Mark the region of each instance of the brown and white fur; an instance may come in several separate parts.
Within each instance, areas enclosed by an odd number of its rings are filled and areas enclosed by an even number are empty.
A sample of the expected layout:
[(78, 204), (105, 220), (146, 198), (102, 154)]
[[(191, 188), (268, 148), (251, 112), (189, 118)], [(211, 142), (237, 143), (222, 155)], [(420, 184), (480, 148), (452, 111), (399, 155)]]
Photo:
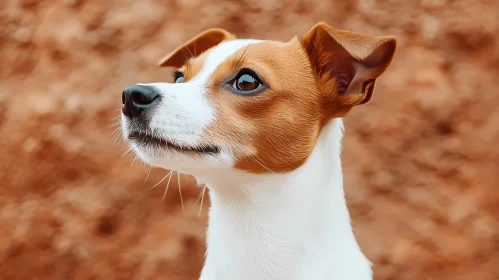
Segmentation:
[[(207, 234), (207, 250), (205, 263), (200, 280), (291, 279), (308, 279), (363, 280), (372, 279), (370, 263), (363, 254), (354, 237), (344, 196), (341, 160), (342, 118), (355, 106), (366, 103), (372, 98), (375, 81), (389, 66), (396, 48), (396, 41), (393, 37), (366, 35), (335, 29), (324, 23), (317, 23), (303, 36), (294, 38), (287, 42), (261, 40), (239, 39), (223, 29), (209, 29), (196, 36), (163, 58), (159, 65), (178, 69), (180, 77), (177, 83), (157, 83), (134, 85), (124, 90), (123, 97), (122, 129), (137, 156), (148, 164), (193, 175), (209, 189), (211, 204)], [(239, 83), (241, 69), (250, 69), (258, 83)], [(252, 86), (257, 84), (261, 86), (251, 93), (238, 91), (238, 85)], [(193, 57), (195, 51), (200, 55)]]

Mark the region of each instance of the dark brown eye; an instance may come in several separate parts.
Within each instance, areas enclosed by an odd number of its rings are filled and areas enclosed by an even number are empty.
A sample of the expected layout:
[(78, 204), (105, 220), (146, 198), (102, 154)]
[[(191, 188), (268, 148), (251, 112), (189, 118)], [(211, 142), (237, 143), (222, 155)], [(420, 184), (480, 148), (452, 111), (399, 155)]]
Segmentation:
[(257, 77), (254, 76), (246, 73), (241, 75), (236, 79), (234, 83), (234, 87), (238, 90), (243, 91), (251, 91), (260, 87), (260, 83)]
[(262, 80), (258, 74), (251, 69), (247, 68), (242, 68), (236, 76), (232, 78), (224, 85), (225, 88), (230, 90), (235, 93), (241, 95), (247, 95), (249, 96), (261, 93), (263, 91), (269, 87), (265, 84)]
[(232, 87), (237, 90), (243, 92), (247, 92), (255, 90), (261, 87), (263, 85), (262, 84), (257, 75), (253, 73), (248, 71), (249, 72), (241, 72), (234, 80)]

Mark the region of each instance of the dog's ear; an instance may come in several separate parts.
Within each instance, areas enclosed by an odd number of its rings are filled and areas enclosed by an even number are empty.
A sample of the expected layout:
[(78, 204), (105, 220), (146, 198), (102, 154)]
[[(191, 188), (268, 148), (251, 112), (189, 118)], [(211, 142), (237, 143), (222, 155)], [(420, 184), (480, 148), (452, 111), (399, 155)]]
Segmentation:
[(301, 39), (301, 43), (305, 49), (310, 61), (316, 78), (319, 91), (330, 99), (337, 107), (350, 108), (356, 105), (367, 103), (371, 100), (373, 94), (375, 81), (388, 67), (394, 54), (397, 44), (395, 38), (390, 36), (373, 36), (335, 29), (322, 22), (312, 27)]
[(212, 28), (204, 31), (195, 36), (189, 40), (184, 44), (180, 46), (159, 60), (158, 65), (161, 67), (172, 67), (179, 68), (184, 65), (186, 60), (194, 55), (198, 55), (214, 46), (219, 44), (224, 41), (231, 40), (235, 39), (235, 36), (229, 32), (223, 29), (219, 28)]

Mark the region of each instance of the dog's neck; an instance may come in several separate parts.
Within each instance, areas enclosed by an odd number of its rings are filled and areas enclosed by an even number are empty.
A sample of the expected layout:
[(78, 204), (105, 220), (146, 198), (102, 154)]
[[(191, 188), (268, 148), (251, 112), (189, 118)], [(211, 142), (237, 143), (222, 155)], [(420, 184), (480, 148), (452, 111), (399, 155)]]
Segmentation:
[(207, 255), (205, 265), (201, 274), (201, 280), (266, 279), (333, 279), (366, 280), (372, 278), (370, 264), (361, 251), (352, 232), (349, 215), (344, 196), (342, 172), (340, 156), (341, 151), (342, 123), (340, 119), (335, 119), (325, 126), (312, 153), (304, 165), (288, 174), (251, 175), (242, 173), (205, 174), (197, 177), (208, 185), (212, 205), (209, 214), (209, 224), (207, 236)]

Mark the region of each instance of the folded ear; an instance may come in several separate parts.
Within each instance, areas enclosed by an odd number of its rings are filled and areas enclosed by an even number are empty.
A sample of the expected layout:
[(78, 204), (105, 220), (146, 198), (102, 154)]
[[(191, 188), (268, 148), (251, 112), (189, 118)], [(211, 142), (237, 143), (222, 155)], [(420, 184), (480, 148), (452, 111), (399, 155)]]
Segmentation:
[(211, 28), (213, 29), (208, 29), (200, 33), (189, 40), (184, 44), (163, 57), (159, 60), (158, 65), (161, 67), (172, 67), (179, 68), (184, 65), (186, 60), (194, 55), (198, 55), (214, 46), (219, 44), (224, 41), (235, 39), (234, 35), (223, 29), (217, 28)]
[(351, 107), (369, 102), (373, 94), (375, 81), (389, 66), (396, 48), (396, 41), (394, 37), (365, 35), (333, 28), (324, 23), (319, 23), (314, 26), (302, 37), (301, 42), (308, 55), (317, 81), (317, 85), (322, 94), (330, 98), (338, 106)]

